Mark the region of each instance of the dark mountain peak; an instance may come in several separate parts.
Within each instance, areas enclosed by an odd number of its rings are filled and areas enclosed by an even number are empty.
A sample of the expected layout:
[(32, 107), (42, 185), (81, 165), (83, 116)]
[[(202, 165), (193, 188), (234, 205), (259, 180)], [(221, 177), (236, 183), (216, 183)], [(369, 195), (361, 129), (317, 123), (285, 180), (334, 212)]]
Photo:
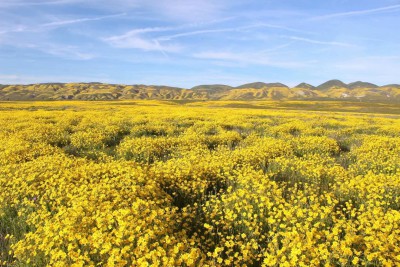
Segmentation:
[(233, 87), (227, 85), (221, 84), (212, 84), (210, 85), (200, 85), (192, 87), (191, 90), (198, 90), (215, 91), (223, 91), (232, 89)]
[(249, 83), (241, 85), (236, 87), (237, 89), (250, 88), (259, 89), (263, 88), (267, 86), (267, 84), (263, 82), (252, 82), (254, 83)]
[(315, 89), (315, 86), (312, 85), (304, 82), (302, 83), (301, 83), (294, 87), (295, 88), (310, 89)]
[(350, 89), (363, 88), (377, 88), (378, 86), (374, 84), (366, 82), (359, 81), (355, 81), (357, 82), (349, 83), (348, 86)]
[(335, 80), (330, 80), (318, 86), (317, 85), (317, 89), (322, 90), (327, 90), (333, 87), (344, 88), (348, 88), (348, 86), (340, 80), (334, 79)]
[(268, 83), (267, 82), (266, 87), (284, 87), (288, 88), (288, 86), (282, 83), (278, 83), (278, 82), (276, 83)]
[(259, 89), (263, 88), (280, 87), (284, 87), (288, 88), (289, 87), (281, 83), (269, 83), (259, 82), (255, 82), (253, 83), (249, 83), (241, 85), (236, 87), (237, 89), (250, 88)]

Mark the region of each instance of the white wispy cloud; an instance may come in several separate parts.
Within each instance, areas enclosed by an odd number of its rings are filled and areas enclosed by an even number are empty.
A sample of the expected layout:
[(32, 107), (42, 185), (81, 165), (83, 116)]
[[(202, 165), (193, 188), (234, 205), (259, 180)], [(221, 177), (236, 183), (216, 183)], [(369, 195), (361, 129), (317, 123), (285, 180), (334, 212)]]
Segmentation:
[(14, 74), (8, 74), (4, 75), (0, 75), (0, 84), (26, 84), (39, 83), (58, 82), (56, 83), (62, 82), (66, 83), (71, 82), (94, 82), (92, 81), (107, 83), (114, 83), (116, 82), (103, 75), (86, 76), (72, 75), (36, 75)]
[(171, 20), (182, 21), (186, 22), (205, 21), (215, 19), (222, 16), (223, 11), (229, 3), (230, 1), (222, 0), (224, 1), (204, 0), (189, 1), (187, 0), (147, 0), (145, 1), (139, 1), (143, 6), (147, 6), (153, 10), (153, 12), (158, 14)]
[(159, 31), (162, 29), (153, 29), (147, 28), (149, 29), (140, 29), (121, 35), (105, 38), (102, 40), (114, 47), (121, 48), (133, 48), (142, 50), (147, 51), (159, 51), (165, 55), (166, 52), (176, 52), (180, 51), (182, 47), (180, 45), (170, 44), (162, 44), (155, 38), (147, 38), (141, 35), (143, 33), (155, 31)]
[(11, 1), (0, 1), (0, 7), (9, 7), (28, 6), (35, 6), (50, 5), (54, 5), (67, 4), (79, 2), (79, 0), (50, 0), (36, 1), (18, 0), (15, 0)]
[(19, 43), (14, 43), (13, 46), (19, 49), (24, 49), (35, 50), (38, 52), (54, 56), (60, 58), (72, 60), (89, 60), (98, 57), (98, 55), (94, 53), (90, 52), (86, 52), (82, 47), (70, 45), (66, 45), (61, 43), (39, 42), (31, 43), (33, 42), (21, 42)]
[(393, 12), (400, 11), (400, 4), (396, 4), (398, 5), (392, 5), (378, 8), (361, 10), (344, 12), (330, 14), (319, 16), (317, 16), (310, 19), (312, 20), (320, 20), (334, 18), (342, 17), (355, 16), (371, 14), (375, 13), (386, 12)]
[(226, 32), (232, 31), (236, 31), (239, 29), (233, 28), (227, 28), (223, 29), (217, 29), (199, 30), (193, 31), (180, 33), (174, 34), (171, 35), (158, 37), (157, 40), (166, 41), (168, 41), (177, 38), (191, 36), (205, 34), (211, 33)]
[(28, 32), (37, 32), (46, 31), (68, 25), (81, 23), (93, 21), (97, 21), (118, 17), (124, 16), (127, 14), (125, 13), (121, 13), (117, 14), (113, 14), (104, 16), (93, 17), (89, 18), (81, 18), (65, 20), (60, 20), (34, 25), (19, 25), (21, 24), (9, 26), (5, 29), (0, 31), (0, 35), (4, 35), (9, 33)]
[(232, 27), (228, 28), (212, 29), (208, 29), (192, 31), (179, 33), (166, 36), (162, 36), (156, 39), (164, 41), (171, 40), (177, 38), (190, 36), (197, 35), (207, 34), (211, 33), (230, 32), (239, 32), (256, 28), (271, 28), (282, 29), (288, 31), (300, 32), (298, 30), (278, 25), (261, 23), (256, 23), (258, 24), (254, 24), (245, 26)]
[(64, 20), (54, 21), (49, 23), (45, 23), (38, 26), (43, 27), (51, 27), (55, 26), (57, 27), (66, 25), (70, 24), (74, 24), (79, 23), (91, 21), (97, 21), (105, 19), (119, 17), (124, 16), (127, 14), (125, 13), (119, 13), (121, 14), (116, 14), (104, 16), (89, 18), (83, 18), (68, 20)]
[(195, 53), (192, 56), (195, 58), (212, 60), (234, 62), (243, 64), (260, 65), (287, 68), (295, 68), (304, 67), (312, 62), (306, 62), (286, 61), (281, 59), (277, 60), (271, 58), (267, 55), (258, 53), (238, 53), (223, 51), (207, 51), (203, 52)]
[[(174, 39), (179, 38), (198, 35), (227, 32), (240, 32), (258, 28), (276, 28), (288, 31), (298, 31), (294, 29), (278, 25), (262, 23), (226, 28), (210, 28), (188, 31), (181, 31), (186, 29), (203, 27), (205, 26), (223, 21), (224, 20), (217, 20), (207, 23), (202, 23), (186, 24), (169, 27), (151, 27), (134, 29), (122, 34), (104, 38), (102, 40), (115, 47), (122, 48), (131, 48), (140, 49), (146, 51), (161, 51), (165, 56), (165, 52), (177, 52), (181, 51), (183, 47), (178, 44), (172, 44), (164, 43)], [(177, 32), (177, 33), (166, 35), (151, 37), (146, 37), (145, 34), (150, 33), (154, 33), (158, 34), (164, 32)]]
[[(85, 52), (82, 47), (68, 45), (61, 43), (43, 42), (42, 40), (44, 35), (39, 38), (32, 39), (33, 34), (26, 34), (29, 33), (33, 33), (44, 32), (41, 34), (46, 34), (47, 29), (52, 29), (75, 23), (83, 23), (88, 21), (105, 19), (125, 15), (123, 14), (115, 14), (106, 16), (89, 18), (83, 18), (72, 20), (62, 20), (49, 23), (41, 24), (34, 26), (17, 25), (8, 27), (0, 32), (0, 45), (5, 44), (18, 48), (22, 48), (39, 51), (43, 53), (58, 57), (60, 58), (76, 60), (89, 60), (97, 57), (98, 56), (91, 52)], [(16, 32), (19, 35), (11, 35)]]
[(307, 31), (297, 29), (285, 26), (273, 24), (263, 23), (261, 23), (257, 24), (261, 27), (272, 28), (279, 29), (291, 32), (295, 32), (305, 34), (314, 34), (314, 33)]
[(236, 17), (229, 16), (231, 17), (226, 17), (213, 20), (197, 22), (195, 23), (190, 23), (172, 26), (154, 27), (135, 28), (122, 34), (111, 36), (103, 39), (110, 40), (122, 40), (126, 38), (140, 34), (156, 32), (160, 32), (177, 31), (190, 28), (197, 28), (228, 21), (233, 19)]
[(295, 36), (281, 36), (283, 37), (292, 40), (304, 42), (313, 44), (326, 45), (330, 46), (349, 47), (355, 47), (355, 45), (349, 43), (332, 41), (324, 41), (306, 38)]
[(191, 22), (209, 20), (221, 17), (222, 12), (230, 1), (225, 0), (221, 1), (205, 0), (187, 1), (189, 0), (115, 0), (111, 1), (107, 0), (0, 0), (0, 7), (7, 8), (31, 6), (56, 6), (73, 4), (74, 5), (81, 5), (102, 10), (113, 11), (131, 11), (137, 9), (151, 10), (153, 16), (167, 18), (171, 20)]
[(122, 34), (118, 35), (111, 36), (103, 39), (107, 40), (113, 40), (111, 41), (123, 40), (139, 34), (154, 32), (163, 32), (168, 31), (175, 30), (186, 27), (187, 26), (178, 26), (174, 27), (152, 27), (140, 28), (134, 29)]
[(22, 32), (26, 31), (27, 27), (22, 25), (15, 25), (14, 27), (10, 27), (7, 29), (2, 30), (0, 31), (0, 35), (4, 35), (8, 33), (15, 32)]
[(94, 58), (97, 56), (94, 54), (80, 51), (79, 47), (74, 46), (62, 45), (49, 44), (45, 44), (35, 48), (37, 48), (37, 49), (42, 51), (42, 52), (50, 54), (56, 56), (69, 59), (82, 60), (89, 60)]
[[(131, 48), (140, 49), (146, 51), (159, 51), (166, 56), (166, 52), (177, 52), (182, 50), (182, 46), (177, 44), (163, 44), (162, 41), (168, 41), (174, 38), (177, 38), (179, 34), (161, 37), (146, 37), (145, 34), (151, 33), (155, 33), (170, 32), (193, 28), (203, 27), (207, 25), (223, 22), (234, 18), (232, 17), (223, 18), (214, 20), (206, 22), (202, 22), (178, 25), (174, 26), (137, 28), (126, 32), (122, 34), (102, 38), (102, 40), (114, 47), (121, 48)], [(189, 35), (200, 34), (200, 32), (205, 33), (206, 30), (199, 30), (195, 32), (197, 33), (191, 32), (181, 33), (182, 37), (184, 34)]]

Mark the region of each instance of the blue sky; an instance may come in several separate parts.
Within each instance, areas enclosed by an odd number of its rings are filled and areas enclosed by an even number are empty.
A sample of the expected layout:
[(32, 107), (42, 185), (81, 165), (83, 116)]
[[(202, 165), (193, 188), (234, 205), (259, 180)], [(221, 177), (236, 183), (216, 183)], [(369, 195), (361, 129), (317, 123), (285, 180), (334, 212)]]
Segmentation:
[(130, 84), (161, 84), (188, 88), (200, 84), (227, 84), (235, 86), (253, 81), (282, 82), (292, 86), (303, 81), (316, 85), (330, 79), (340, 79), (346, 82), (361, 80), (379, 84), (400, 83), (400, 0), (327, 0), (323, 1), (307, 0), (250, 0), (246, 1), (230, 0), (98, 0), (0, 0), (0, 84), (51, 82), (100, 82)]

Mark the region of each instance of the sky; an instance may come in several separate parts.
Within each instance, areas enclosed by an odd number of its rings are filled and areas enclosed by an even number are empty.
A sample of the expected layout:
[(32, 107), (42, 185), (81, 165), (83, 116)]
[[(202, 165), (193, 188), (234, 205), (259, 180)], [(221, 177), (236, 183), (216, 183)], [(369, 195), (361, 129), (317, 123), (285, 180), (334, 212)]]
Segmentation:
[(0, 84), (23, 84), (47, 82), (96, 82), (128, 84), (166, 85), (187, 88), (201, 84), (224, 84), (235, 86), (251, 82), (281, 82), (291, 86), (304, 82), (317, 85), (331, 79), (339, 79), (345, 82), (366, 81), (381, 85), (400, 82), (400, 0), (246, 0), (28, 0), (0, 0)]

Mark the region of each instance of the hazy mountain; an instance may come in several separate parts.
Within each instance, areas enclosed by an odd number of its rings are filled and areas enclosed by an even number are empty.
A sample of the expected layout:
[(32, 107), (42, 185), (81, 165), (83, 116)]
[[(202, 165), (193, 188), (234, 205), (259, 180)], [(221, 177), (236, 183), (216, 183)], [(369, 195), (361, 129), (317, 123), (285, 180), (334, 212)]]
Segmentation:
[(331, 88), (348, 88), (347, 84), (346, 84), (339, 80), (333, 79), (335, 80), (330, 80), (326, 82), (321, 84), (322, 85), (317, 86), (317, 89), (322, 90), (327, 90)]
[(272, 87), (283, 87), (290, 88), (286, 85), (281, 83), (267, 83), (267, 87), (271, 88)]
[(260, 89), (268, 86), (267, 85), (267, 84), (263, 82), (253, 82), (255, 83), (250, 83), (244, 84), (236, 87), (234, 88), (240, 89), (245, 88), (249, 88)]
[(358, 81), (356, 82), (350, 83), (348, 84), (348, 88), (352, 89), (359, 88), (378, 88), (378, 86), (374, 84), (366, 82)]
[(294, 87), (295, 88), (310, 89), (315, 89), (315, 86), (311, 85), (312, 84), (304, 83), (305, 82), (301, 83)]
[(0, 85), (0, 100), (113, 100), (136, 99), (181, 100), (280, 100), (295, 99), (299, 100), (304, 99), (342, 99), (357, 100), (396, 101), (400, 102), (400, 84), (391, 84), (380, 87), (370, 83), (364, 82), (355, 82), (347, 85), (338, 80), (332, 80), (315, 87), (306, 83), (302, 83), (292, 88), (290, 88), (281, 83), (267, 83), (259, 82), (246, 84), (236, 87), (221, 84), (203, 85), (196, 86), (190, 89), (158, 85), (145, 85), (141, 84), (131, 85), (108, 84), (102, 83), (49, 83), (22, 85)]
[(253, 83), (249, 83), (241, 85), (236, 87), (238, 89), (244, 89), (248, 88), (259, 89), (265, 88), (280, 87), (284, 87), (288, 88), (288, 86), (281, 83), (269, 83), (259, 82), (255, 82)]

